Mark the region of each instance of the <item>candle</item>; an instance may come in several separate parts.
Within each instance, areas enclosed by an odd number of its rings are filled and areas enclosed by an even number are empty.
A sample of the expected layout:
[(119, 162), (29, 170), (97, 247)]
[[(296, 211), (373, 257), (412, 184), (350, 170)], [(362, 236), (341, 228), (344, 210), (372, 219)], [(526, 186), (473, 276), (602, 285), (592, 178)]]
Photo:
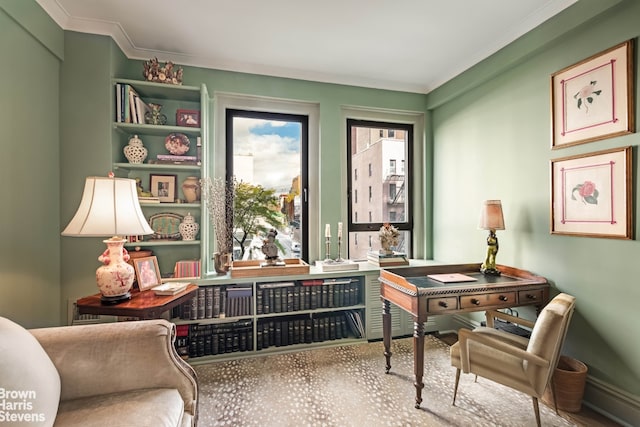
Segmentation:
[(325, 231), (325, 237), (327, 238), (331, 237), (330, 226), (330, 224), (326, 224)]
[(338, 222), (338, 232), (337, 236), (339, 240), (340, 239), (342, 238), (342, 228), (343, 224), (342, 222)]

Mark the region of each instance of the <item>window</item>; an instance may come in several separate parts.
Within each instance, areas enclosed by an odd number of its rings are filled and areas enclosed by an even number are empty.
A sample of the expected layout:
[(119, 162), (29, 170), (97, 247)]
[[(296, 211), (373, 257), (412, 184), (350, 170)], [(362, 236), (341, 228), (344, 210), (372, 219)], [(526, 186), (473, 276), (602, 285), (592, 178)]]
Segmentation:
[[(391, 222), (400, 232), (400, 241), (395, 250), (411, 256), (412, 221), (411, 184), (411, 167), (413, 140), (413, 124), (395, 123), (347, 119), (347, 161), (350, 172), (347, 176), (355, 178), (355, 170), (367, 166), (370, 178), (364, 182), (353, 180), (347, 183), (351, 203), (348, 204), (349, 259), (366, 259), (367, 251), (381, 249), (377, 233), (384, 223)], [(355, 204), (357, 192), (361, 190), (368, 191), (369, 204)], [(368, 218), (368, 222), (362, 222), (363, 218)]]
[(226, 109), (226, 175), (228, 180), (233, 178), (240, 184), (236, 186), (236, 200), (245, 196), (250, 202), (241, 207), (234, 207), (234, 259), (264, 259), (261, 247), (267, 231), (271, 228), (277, 229), (276, 240), (280, 247), (279, 256), (283, 258), (303, 258), (307, 255), (308, 243), (306, 238), (308, 231), (308, 221), (306, 193), (308, 178), (308, 117), (300, 115)]

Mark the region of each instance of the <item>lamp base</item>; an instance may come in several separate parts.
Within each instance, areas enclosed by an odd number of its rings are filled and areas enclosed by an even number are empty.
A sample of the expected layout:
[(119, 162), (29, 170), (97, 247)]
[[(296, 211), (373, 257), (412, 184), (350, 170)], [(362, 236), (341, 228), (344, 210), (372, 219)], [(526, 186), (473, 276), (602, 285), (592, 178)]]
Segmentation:
[(500, 276), (501, 274), (502, 273), (498, 270), (494, 268), (481, 268), (480, 272), (486, 275), (496, 276)]
[(115, 305), (122, 302), (127, 301), (131, 299), (131, 294), (132, 293), (128, 292), (126, 294), (117, 296), (108, 296), (102, 295), (101, 298), (101, 304), (104, 305)]

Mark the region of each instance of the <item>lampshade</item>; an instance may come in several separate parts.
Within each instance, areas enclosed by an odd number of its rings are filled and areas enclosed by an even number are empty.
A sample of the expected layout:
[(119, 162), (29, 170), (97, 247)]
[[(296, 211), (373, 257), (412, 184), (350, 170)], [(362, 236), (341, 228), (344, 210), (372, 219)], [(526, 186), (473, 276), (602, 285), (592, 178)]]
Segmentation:
[(140, 208), (135, 181), (131, 179), (107, 177), (87, 177), (82, 198), (76, 214), (61, 234), (65, 236), (102, 237), (108, 236), (147, 235), (153, 233)]
[(482, 206), (480, 215), (479, 228), (487, 230), (504, 230), (505, 228), (501, 202), (500, 200), (485, 200)]

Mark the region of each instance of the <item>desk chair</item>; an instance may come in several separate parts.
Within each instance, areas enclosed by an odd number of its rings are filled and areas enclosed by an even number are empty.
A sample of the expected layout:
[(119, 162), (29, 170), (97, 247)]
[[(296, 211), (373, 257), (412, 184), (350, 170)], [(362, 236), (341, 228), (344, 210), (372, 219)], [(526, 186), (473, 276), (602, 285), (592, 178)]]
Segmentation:
[[(532, 396), (537, 425), (540, 426), (540, 420), (538, 400), (543, 394), (547, 386), (551, 383), (551, 393), (557, 414), (557, 406), (555, 400), (555, 393), (552, 376), (556, 367), (569, 324), (575, 305), (575, 297), (562, 293), (551, 300), (542, 310), (535, 323), (517, 319), (520, 324), (532, 327), (531, 337), (529, 339), (488, 327), (480, 327), (473, 330), (459, 329), (458, 340), (450, 349), (451, 365), (457, 368), (453, 400), (452, 404), (455, 404), (461, 369), (465, 373), (471, 373), (491, 380)], [(501, 317), (499, 312), (487, 312), (487, 319)]]

